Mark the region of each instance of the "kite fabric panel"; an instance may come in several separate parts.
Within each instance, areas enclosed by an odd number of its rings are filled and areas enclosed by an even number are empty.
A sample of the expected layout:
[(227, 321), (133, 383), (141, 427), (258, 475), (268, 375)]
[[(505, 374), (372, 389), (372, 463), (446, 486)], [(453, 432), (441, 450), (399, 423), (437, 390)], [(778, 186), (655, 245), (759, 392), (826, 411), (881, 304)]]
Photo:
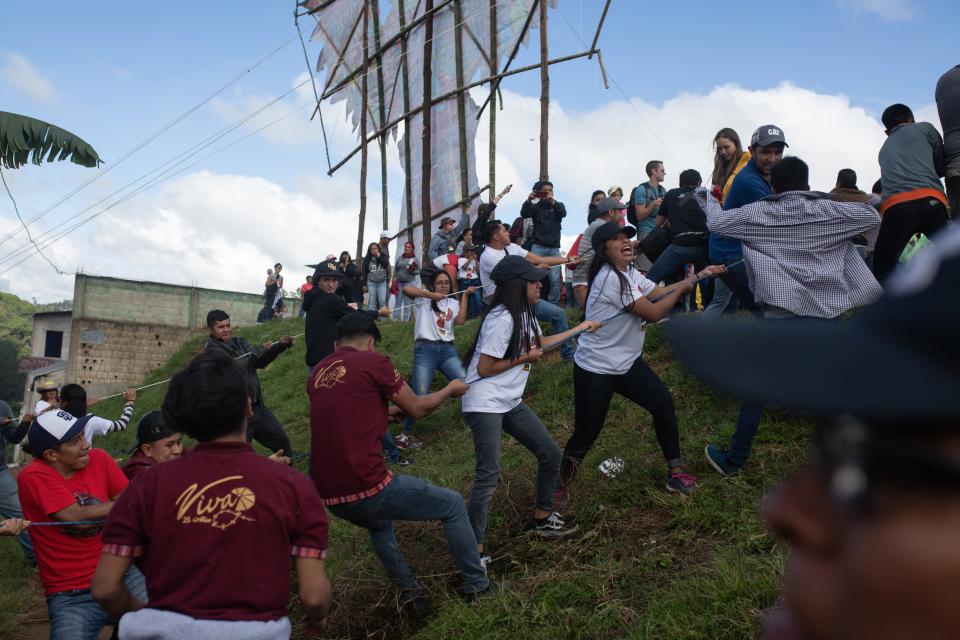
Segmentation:
[[(368, 52), (376, 52), (375, 17), (372, 13), (373, 3), (362, 0), (339, 0), (327, 5), (327, 0), (308, 0), (302, 4), (308, 11), (324, 6), (313, 14), (317, 23), (312, 38), (323, 43), (316, 70), (325, 72), (324, 90), (331, 102), (345, 101), (348, 117), (359, 140), (362, 95), (364, 6), (368, 6)], [(478, 190), (475, 143), (478, 106), (468, 93), (465, 102), (465, 123), (467, 147), (467, 185), (461, 185), (457, 99), (455, 95), (434, 105), (431, 112), (431, 212), (437, 212), (460, 201)], [(397, 38), (382, 54), (382, 69), (372, 59), (367, 80), (367, 125), (368, 135), (403, 115), (404, 95), (401, 69), (402, 49)], [(462, 40), (464, 82), (469, 83), (489, 75), (490, 0), (459, 0), (464, 32)], [(455, 45), (456, 28), (453, 2), (434, 12), (433, 30), (432, 95), (436, 97), (457, 88)], [(496, 4), (497, 18), (497, 68), (501, 70), (507, 58), (516, 45), (535, 0), (498, 0)], [(418, 112), (409, 119), (408, 131), (398, 132), (399, 123), (389, 131), (398, 143), (403, 164), (403, 136), (410, 136), (410, 183), (413, 221), (421, 220), (423, 113)], [(410, 108), (415, 109), (423, 103), (423, 62), (425, 46), (425, 30), (422, 22), (408, 34), (407, 45)], [(388, 14), (380, 16), (380, 44), (388, 43), (400, 32), (400, 5), (404, 7), (404, 25), (423, 17), (425, 3), (421, 0), (391, 0)], [(407, 226), (406, 194), (396, 229)], [(383, 118), (377, 76), (383, 74)], [(474, 216), (480, 200), (473, 200), (466, 212)], [(419, 225), (414, 234), (415, 246), (420, 246), (422, 231)], [(467, 32), (468, 28), (484, 50), (480, 49)], [(535, 30), (539, 23), (534, 18), (529, 29)], [(430, 227), (434, 232), (439, 224), (437, 219)], [(477, 89), (485, 96), (488, 86)], [(549, 0), (549, 6), (556, 7), (556, 0)]]

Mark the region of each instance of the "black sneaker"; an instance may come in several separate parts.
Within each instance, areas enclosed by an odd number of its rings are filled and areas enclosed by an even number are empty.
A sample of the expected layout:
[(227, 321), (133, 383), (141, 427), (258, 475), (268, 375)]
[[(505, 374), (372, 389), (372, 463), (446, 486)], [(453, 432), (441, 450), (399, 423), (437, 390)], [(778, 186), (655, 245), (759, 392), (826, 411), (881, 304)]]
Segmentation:
[(387, 464), (391, 465), (400, 466), (406, 466), (411, 464), (414, 460), (401, 456), (396, 460), (388, 459)]
[(556, 538), (560, 538), (565, 537), (576, 531), (578, 527), (567, 525), (558, 512), (553, 512), (548, 517), (541, 519), (535, 519), (535, 524), (534, 529), (537, 534), (543, 537)]
[(506, 589), (505, 585), (500, 583), (490, 582), (487, 587), (487, 588), (480, 591), (468, 593), (466, 595), (466, 599), (468, 603), (474, 606), (480, 606), (483, 600), (486, 600), (495, 597), (501, 593)]
[(406, 610), (409, 616), (415, 620), (420, 621), (428, 619), (433, 613), (430, 601), (428, 597), (422, 594), (404, 602), (403, 606)]

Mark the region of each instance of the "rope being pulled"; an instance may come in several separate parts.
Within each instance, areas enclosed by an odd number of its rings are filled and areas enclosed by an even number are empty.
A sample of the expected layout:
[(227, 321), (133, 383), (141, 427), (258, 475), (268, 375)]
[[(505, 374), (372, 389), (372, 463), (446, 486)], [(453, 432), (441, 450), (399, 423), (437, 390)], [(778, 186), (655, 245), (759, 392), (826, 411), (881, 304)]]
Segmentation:
[[(169, 382), (172, 378), (168, 378), (163, 380), (134, 388), (137, 392), (151, 387), (161, 385)], [(99, 398), (100, 401), (123, 396), (123, 392), (118, 393)], [(237, 360), (251, 355), (255, 352), (251, 351), (235, 357), (234, 359)], [(305, 335), (305, 331), (292, 336), (290, 338), (297, 338)], [(270, 343), (270, 347), (276, 345), (280, 341), (274, 341)]]

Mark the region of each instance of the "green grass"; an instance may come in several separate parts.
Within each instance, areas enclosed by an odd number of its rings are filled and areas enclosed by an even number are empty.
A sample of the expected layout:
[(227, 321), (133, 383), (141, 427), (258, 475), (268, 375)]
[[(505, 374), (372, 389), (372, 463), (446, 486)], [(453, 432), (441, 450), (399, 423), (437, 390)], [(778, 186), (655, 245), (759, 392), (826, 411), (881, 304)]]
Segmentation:
[[(804, 458), (810, 423), (799, 417), (768, 411), (745, 474), (734, 479), (720, 479), (705, 463), (701, 452), (706, 441), (728, 443), (736, 419), (737, 405), (712, 393), (676, 365), (657, 327), (649, 328), (644, 355), (671, 389), (677, 406), (682, 446), (692, 472), (701, 477), (701, 490), (690, 499), (664, 492), (665, 466), (647, 412), (615, 397), (604, 429), (573, 488), (570, 511), (581, 531), (562, 542), (545, 543), (524, 531), (531, 514), (535, 466), (532, 455), (507, 436), (502, 451), (503, 474), (492, 504), (487, 542), (494, 559), (492, 576), (509, 584), (507, 592), (476, 609), (462, 603), (461, 584), (438, 523), (397, 523), (398, 539), (410, 565), (432, 595), (436, 615), (425, 625), (415, 626), (398, 615), (396, 594), (373, 554), (365, 531), (331, 518), (331, 555), (327, 566), (334, 585), (335, 608), (328, 636), (339, 638), (587, 638), (610, 639), (751, 638), (758, 634), (761, 611), (776, 601), (783, 560), (782, 551), (764, 531), (758, 512), (764, 494)], [(473, 474), (472, 443), (456, 402), (450, 401), (416, 427), (426, 446), (404, 471), (467, 495)], [(267, 403), (287, 428), (296, 451), (306, 451), (310, 440), (302, 341), (260, 374)], [(572, 366), (551, 359), (533, 368), (525, 397), (562, 446), (573, 430)], [(0, 550), (0, 637), (12, 632), (18, 608), (37, 606), (35, 578), (22, 564), (12, 540), (5, 540)], [(381, 351), (389, 354), (402, 373), (409, 374), (412, 364), (412, 326), (385, 323)], [(302, 321), (290, 320), (238, 331), (253, 343), (302, 330)], [(144, 382), (165, 379), (203, 346), (201, 338), (184, 345), (172, 359)], [(141, 392), (134, 419), (159, 406), (166, 388), (162, 385)], [(625, 472), (612, 480), (598, 473), (597, 464), (614, 454), (625, 460)], [(113, 452), (131, 445), (134, 434), (132, 430), (99, 439), (96, 445)], [(463, 353), (476, 330), (475, 320), (458, 329), (458, 346)], [(120, 414), (120, 400), (98, 403), (94, 412), (107, 418)]]

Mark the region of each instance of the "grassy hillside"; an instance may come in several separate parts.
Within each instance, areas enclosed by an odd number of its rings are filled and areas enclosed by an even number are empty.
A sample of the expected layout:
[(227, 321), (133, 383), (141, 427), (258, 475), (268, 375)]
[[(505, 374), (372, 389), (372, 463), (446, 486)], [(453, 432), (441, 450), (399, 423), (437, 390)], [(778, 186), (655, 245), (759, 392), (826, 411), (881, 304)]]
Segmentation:
[[(717, 397), (675, 365), (657, 327), (650, 328), (646, 341), (645, 356), (672, 389), (677, 406), (683, 449), (694, 474), (701, 477), (702, 489), (690, 499), (668, 493), (662, 488), (666, 469), (647, 413), (617, 397), (604, 430), (574, 486), (568, 512), (575, 516), (580, 532), (560, 542), (545, 542), (524, 531), (531, 513), (535, 465), (532, 455), (508, 437), (503, 443), (503, 475), (492, 505), (487, 548), (494, 557), (492, 576), (509, 582), (508, 592), (476, 609), (462, 603), (461, 584), (438, 523), (399, 523), (397, 531), (404, 554), (433, 597), (436, 617), (419, 627), (398, 615), (396, 594), (372, 552), (365, 530), (331, 519), (331, 553), (327, 568), (334, 585), (335, 608), (328, 636), (339, 638), (544, 638), (730, 639), (756, 637), (762, 610), (776, 602), (783, 553), (762, 527), (757, 512), (764, 493), (804, 458), (809, 424), (800, 418), (767, 412), (747, 474), (735, 479), (721, 480), (705, 463), (701, 452), (706, 441), (728, 441), (736, 416), (736, 404)], [(416, 428), (427, 445), (403, 471), (468, 494), (473, 472), (472, 442), (456, 402), (450, 401)], [(287, 428), (299, 453), (309, 447), (303, 340), (261, 374), (266, 400)], [(534, 367), (525, 398), (563, 446), (573, 428), (572, 366), (553, 360)], [(13, 540), (0, 543), (0, 637), (14, 633), (19, 614), (37, 618), (34, 577), (21, 563)], [(408, 376), (412, 363), (411, 326), (385, 324), (381, 351), (391, 355), (401, 372)], [(292, 320), (239, 331), (253, 343), (302, 330), (302, 321)], [(165, 379), (201, 347), (200, 339), (186, 345), (146, 382)], [(135, 418), (159, 406), (165, 387), (161, 385), (141, 392)], [(596, 465), (615, 454), (625, 460), (625, 472), (612, 480), (600, 474)], [(132, 430), (97, 440), (97, 446), (116, 452), (133, 442)], [(111, 418), (120, 412), (120, 401), (105, 401), (95, 407), (96, 414)], [(461, 353), (476, 331), (475, 321), (457, 331)]]

